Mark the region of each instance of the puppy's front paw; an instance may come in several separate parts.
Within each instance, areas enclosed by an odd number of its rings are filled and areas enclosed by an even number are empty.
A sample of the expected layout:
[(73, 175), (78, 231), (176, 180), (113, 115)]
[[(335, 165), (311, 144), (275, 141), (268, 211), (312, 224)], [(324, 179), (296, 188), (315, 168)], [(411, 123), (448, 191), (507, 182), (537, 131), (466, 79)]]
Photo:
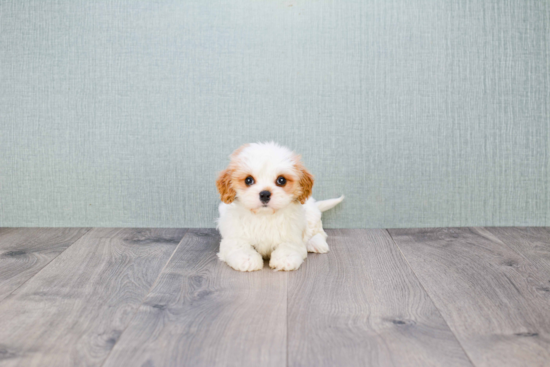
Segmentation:
[(248, 252), (240, 252), (234, 253), (227, 257), (224, 261), (230, 266), (234, 269), (239, 271), (248, 272), (260, 270), (263, 268), (263, 259), (260, 254), (254, 251)]
[(303, 262), (303, 258), (298, 253), (292, 252), (283, 251), (279, 252), (275, 251), (271, 254), (271, 258), (269, 264), (270, 267), (277, 271), (289, 271), (298, 269)]
[(308, 242), (307, 244), (307, 248), (308, 252), (315, 253), (326, 253), (329, 251), (329, 247), (327, 243), (325, 238), (320, 234), (317, 234), (311, 238)]

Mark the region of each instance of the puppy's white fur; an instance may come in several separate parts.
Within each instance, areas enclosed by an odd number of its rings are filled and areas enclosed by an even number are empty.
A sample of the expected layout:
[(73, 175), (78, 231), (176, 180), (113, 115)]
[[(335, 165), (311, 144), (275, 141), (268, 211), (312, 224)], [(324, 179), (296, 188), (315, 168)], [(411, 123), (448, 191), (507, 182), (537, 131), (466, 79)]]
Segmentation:
[[(221, 173), (216, 183), (222, 199), (219, 210), (218, 228), (222, 237), (218, 257), (234, 269), (242, 271), (251, 271), (260, 270), (263, 266), (263, 258), (270, 258), (269, 266), (276, 270), (296, 270), (307, 256), (307, 252), (327, 253), (329, 250), (321, 220), (321, 212), (333, 207), (343, 200), (343, 196), (337, 199), (316, 202), (313, 198), (309, 198), (313, 184), (313, 177), (303, 166), (299, 157), (287, 148), (271, 143), (244, 144), (230, 156), (231, 160), (229, 167)], [(268, 191), (272, 194), (269, 201), (266, 205), (260, 199), (261, 191)], [(284, 177), (286, 184), (280, 186), (277, 182), (279, 177)], [(245, 180), (249, 177), (253, 179), (253, 184), (248, 185)]]

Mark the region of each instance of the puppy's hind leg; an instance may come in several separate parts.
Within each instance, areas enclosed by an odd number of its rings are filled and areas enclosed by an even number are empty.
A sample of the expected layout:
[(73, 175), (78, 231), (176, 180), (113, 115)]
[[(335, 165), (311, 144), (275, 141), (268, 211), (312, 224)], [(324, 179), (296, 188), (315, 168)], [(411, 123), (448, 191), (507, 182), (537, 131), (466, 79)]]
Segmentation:
[(307, 243), (307, 251), (313, 253), (326, 253), (329, 251), (329, 247), (326, 241), (326, 236), (324, 236), (320, 233), (318, 233), (312, 237)]

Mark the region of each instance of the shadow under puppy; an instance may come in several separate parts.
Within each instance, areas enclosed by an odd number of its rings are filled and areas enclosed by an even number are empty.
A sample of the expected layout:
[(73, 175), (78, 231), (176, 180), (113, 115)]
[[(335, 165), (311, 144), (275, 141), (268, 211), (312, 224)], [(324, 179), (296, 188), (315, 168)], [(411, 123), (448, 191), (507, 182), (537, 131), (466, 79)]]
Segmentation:
[(234, 269), (241, 271), (255, 271), (263, 268), (263, 258), (270, 259), (269, 266), (274, 269), (288, 271), (298, 269), (307, 256), (307, 252), (325, 253), (329, 250), (321, 220), (321, 213), (335, 206), (342, 201), (344, 197), (316, 202), (311, 196), (314, 179), (301, 163), (300, 157), (287, 148), (273, 143), (255, 143), (243, 145), (230, 155), (230, 164), (219, 176), (216, 183), (222, 202), (219, 206), (218, 228), (222, 237), (218, 257)]

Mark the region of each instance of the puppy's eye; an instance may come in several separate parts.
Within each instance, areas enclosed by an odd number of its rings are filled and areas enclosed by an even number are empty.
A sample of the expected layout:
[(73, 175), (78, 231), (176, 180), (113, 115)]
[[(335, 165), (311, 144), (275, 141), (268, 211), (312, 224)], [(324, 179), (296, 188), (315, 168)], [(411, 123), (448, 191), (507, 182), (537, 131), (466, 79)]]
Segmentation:
[(279, 176), (276, 181), (276, 184), (279, 186), (283, 186), (285, 185), (287, 181), (283, 176)]
[(253, 185), (255, 181), (254, 181), (253, 177), (249, 176), (245, 179), (245, 184), (248, 186), (252, 185), (252, 183)]

